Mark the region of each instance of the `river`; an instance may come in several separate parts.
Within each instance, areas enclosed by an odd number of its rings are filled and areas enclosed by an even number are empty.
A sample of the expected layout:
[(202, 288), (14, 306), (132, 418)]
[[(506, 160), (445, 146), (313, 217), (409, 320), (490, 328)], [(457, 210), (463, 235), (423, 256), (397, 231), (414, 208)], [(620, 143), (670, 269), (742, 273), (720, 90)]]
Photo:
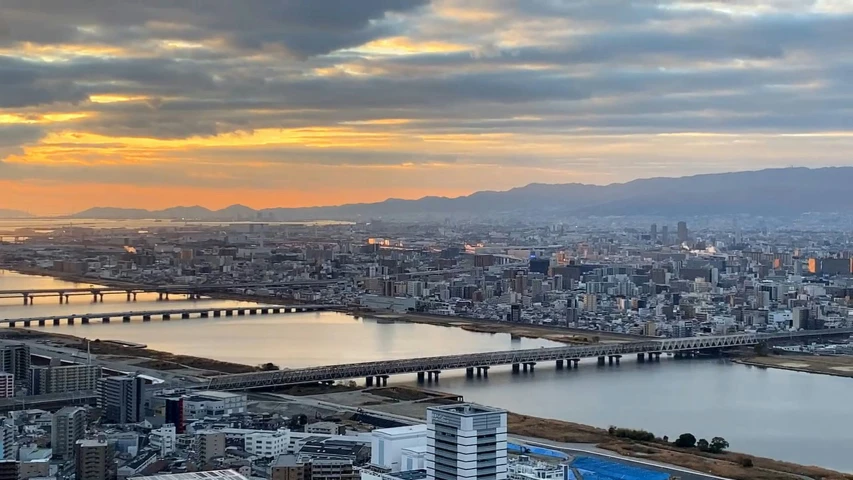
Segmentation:
[[(815, 465), (853, 473), (853, 458), (848, 454), (853, 423), (848, 404), (853, 397), (852, 379), (743, 366), (720, 360), (675, 360), (664, 356), (659, 363), (639, 364), (627, 359), (618, 367), (597, 367), (594, 362), (583, 361), (579, 369), (556, 371), (553, 365), (539, 364), (534, 374), (512, 375), (508, 368), (493, 368), (488, 379), (466, 379), (463, 371), (446, 372), (430, 388), (461, 394), (468, 400), (536, 416), (555, 418), (603, 427), (611, 425), (646, 429), (671, 438), (688, 431), (700, 438), (725, 437), (735, 450), (797, 463)], [(535, 348), (559, 345), (550, 341), (530, 339), (512, 340), (505, 334), (482, 334), (449, 327), (403, 323), (386, 324), (332, 312), (316, 313), (122, 323), (43, 327), (49, 330), (93, 338), (127, 340), (146, 344), (155, 349), (248, 364), (272, 362), (285, 367), (295, 367), (520, 348)], [(231, 306), (242, 302), (210, 300), (156, 302), (156, 295), (140, 295), (137, 302), (127, 303), (123, 295), (105, 297), (105, 303), (92, 303), (90, 297), (74, 297), (69, 305), (59, 305), (56, 298), (38, 298), (35, 305), (23, 306), (18, 299), (0, 304), (0, 318), (14, 318), (47, 314), (139, 310), (198, 305)], [(45, 277), (35, 277), (0, 271), (0, 289), (58, 287), (69, 283)], [(413, 376), (392, 377), (391, 383), (416, 385)]]

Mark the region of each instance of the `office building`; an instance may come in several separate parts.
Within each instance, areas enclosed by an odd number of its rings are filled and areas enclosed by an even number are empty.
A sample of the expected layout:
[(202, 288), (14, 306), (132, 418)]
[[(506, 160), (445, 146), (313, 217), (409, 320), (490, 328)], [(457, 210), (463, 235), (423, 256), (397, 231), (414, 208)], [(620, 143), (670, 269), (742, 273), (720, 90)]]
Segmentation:
[(661, 229), (661, 241), (663, 245), (669, 245), (669, 239), (668, 226), (664, 225)]
[(256, 456), (267, 458), (275, 458), (282, 454), (287, 453), (290, 440), (289, 436), (285, 432), (275, 431), (261, 431), (245, 435), (244, 443), (244, 450)]
[(657, 224), (652, 224), (650, 230), (650, 239), (653, 244), (657, 241), (657, 234), (658, 236), (657, 229)]
[(219, 416), (245, 413), (247, 408), (247, 395), (244, 393), (238, 393), (214, 391), (201, 391), (195, 392), (189, 396), (184, 397), (182, 401), (183, 409), (183, 419), (189, 420), (200, 419), (209, 416), (219, 417)]
[(124, 424), (141, 422), (144, 418), (144, 379), (137, 376), (114, 376), (98, 380), (99, 398), (99, 407), (103, 408), (105, 422), (109, 423)]
[(421, 425), (407, 426), (374, 430), (371, 434), (371, 464), (389, 469), (392, 472), (412, 469), (405, 466), (403, 460), (403, 451), (408, 448), (419, 447), (426, 447), (427, 439), (427, 428), (425, 424)]
[(73, 456), (76, 442), (84, 438), (86, 431), (86, 422), (87, 418), (86, 409), (79, 407), (68, 406), (61, 409), (55, 413), (52, 419), (51, 442), (52, 453), (54, 459), (65, 461), (70, 460)]
[(0, 398), (10, 398), (14, 396), (15, 390), (15, 383), (14, 374), (5, 372), (1, 372), (0, 375)]
[(540, 273), (547, 276), (550, 266), (550, 260), (547, 258), (531, 258), (529, 261), (529, 273)]
[(505, 480), (507, 476), (507, 414), (503, 410), (471, 404), (452, 405), (431, 407), (427, 409), (427, 441), (426, 464), (427, 475), (429, 479), (447, 480), (489, 478), (497, 480)]
[(27, 382), (30, 365), (30, 349), (28, 345), (19, 342), (7, 341), (0, 341), (0, 371), (13, 374), (15, 382)]
[(87, 391), (96, 391), (97, 383), (103, 373), (101, 367), (94, 365), (68, 365), (66, 366), (31, 366), (29, 374), (29, 382), (30, 394), (35, 395)]
[(114, 451), (111, 446), (105, 439), (78, 440), (75, 444), (75, 480), (114, 480), (117, 472), (114, 457)]
[(211, 459), (225, 456), (226, 440), (226, 434), (220, 431), (210, 430), (199, 431), (195, 435), (195, 447), (198, 457), (198, 462), (202, 465), (210, 464)]
[(151, 446), (156, 449), (161, 456), (165, 456), (175, 451), (176, 448), (177, 434), (175, 425), (171, 424), (164, 424), (163, 426), (150, 432), (148, 439)]
[(685, 221), (680, 221), (677, 225), (677, 238), (680, 243), (686, 242), (688, 240), (689, 236), (687, 225)]
[(14, 443), (15, 439), (16, 428), (10, 419), (2, 419), (0, 422), (0, 458), (8, 460), (17, 458), (17, 450)]

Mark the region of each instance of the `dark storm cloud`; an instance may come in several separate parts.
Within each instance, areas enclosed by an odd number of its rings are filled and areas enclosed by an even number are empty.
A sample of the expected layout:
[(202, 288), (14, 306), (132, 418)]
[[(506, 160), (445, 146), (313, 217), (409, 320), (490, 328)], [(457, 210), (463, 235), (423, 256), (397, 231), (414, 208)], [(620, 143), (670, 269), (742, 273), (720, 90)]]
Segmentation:
[[(390, 12), (405, 12), (427, 5), (427, 0), (156, 0), (3, 0), (3, 16), (0, 20), (0, 43), (29, 42), (45, 44), (89, 42), (93, 43), (120, 44), (148, 38), (166, 38), (190, 41), (223, 38), (239, 49), (259, 49), (267, 45), (279, 45), (296, 54), (305, 56), (323, 54), (343, 48), (359, 45), (388, 33), (391, 26), (375, 23)], [(93, 25), (98, 28), (79, 28)]]

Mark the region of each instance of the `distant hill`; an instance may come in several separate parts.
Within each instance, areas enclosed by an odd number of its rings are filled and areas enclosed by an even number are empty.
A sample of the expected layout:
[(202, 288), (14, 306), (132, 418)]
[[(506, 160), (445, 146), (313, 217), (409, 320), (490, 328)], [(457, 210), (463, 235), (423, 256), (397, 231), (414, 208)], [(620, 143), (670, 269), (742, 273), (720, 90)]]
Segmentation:
[(33, 216), (26, 212), (17, 210), (7, 209), (0, 209), (0, 219), (13, 219), (28, 218)]
[(814, 168), (790, 168), (718, 174), (709, 174), (675, 178), (653, 178), (603, 186), (580, 184), (533, 184), (505, 191), (483, 191), (457, 198), (427, 197), (416, 200), (390, 199), (376, 203), (300, 208), (278, 208), (255, 210), (238, 204), (216, 212), (202, 207), (176, 207), (159, 211), (132, 209), (95, 208), (76, 214), (76, 218), (145, 218), (215, 220), (297, 220), (330, 219), (350, 220), (367, 218), (434, 215), (561, 214), (568, 216), (693, 215), (718, 214), (793, 215), (808, 212), (832, 212), (853, 210), (853, 196), (849, 193), (853, 182), (853, 167)]

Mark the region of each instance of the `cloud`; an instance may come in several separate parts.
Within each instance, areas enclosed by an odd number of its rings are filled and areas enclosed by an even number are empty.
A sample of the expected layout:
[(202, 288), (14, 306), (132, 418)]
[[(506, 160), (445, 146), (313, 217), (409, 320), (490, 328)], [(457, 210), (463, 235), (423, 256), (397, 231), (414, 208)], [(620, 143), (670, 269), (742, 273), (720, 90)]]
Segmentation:
[(0, 20), (0, 154), (6, 179), (83, 182), (97, 171), (104, 182), (227, 187), (240, 182), (274, 188), (295, 188), (280, 177), (288, 171), (339, 167), (364, 173), (365, 181), (381, 188), (386, 177), (401, 181), (408, 169), (417, 169), (424, 189), (439, 188), (446, 171), (454, 171), (454, 188), (483, 189), (475, 169), (513, 169), (512, 182), (554, 177), (603, 182), (616, 169), (628, 176), (643, 176), (662, 167), (675, 175), (705, 169), (795, 163), (838, 164), (838, 142), (845, 145), (853, 99), (853, 58), (853, 9), (839, 3), (784, 0), (704, 1), (684, 0), (244, 0), (173, 1), (167, 0), (4, 0)]

